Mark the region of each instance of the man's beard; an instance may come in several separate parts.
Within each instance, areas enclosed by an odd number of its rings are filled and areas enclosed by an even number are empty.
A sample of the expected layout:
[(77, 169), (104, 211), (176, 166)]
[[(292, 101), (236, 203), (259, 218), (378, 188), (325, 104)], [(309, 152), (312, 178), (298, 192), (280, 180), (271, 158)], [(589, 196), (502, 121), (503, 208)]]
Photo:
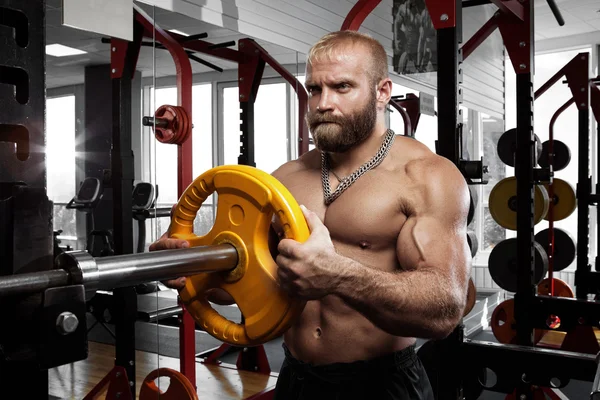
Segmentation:
[(377, 117), (376, 106), (376, 99), (374, 93), (372, 93), (369, 101), (364, 108), (353, 114), (346, 117), (333, 116), (330, 112), (322, 113), (318, 112), (311, 112), (307, 113), (305, 120), (312, 134), (316, 148), (324, 152), (343, 153), (361, 143), (368, 138), (375, 126)]

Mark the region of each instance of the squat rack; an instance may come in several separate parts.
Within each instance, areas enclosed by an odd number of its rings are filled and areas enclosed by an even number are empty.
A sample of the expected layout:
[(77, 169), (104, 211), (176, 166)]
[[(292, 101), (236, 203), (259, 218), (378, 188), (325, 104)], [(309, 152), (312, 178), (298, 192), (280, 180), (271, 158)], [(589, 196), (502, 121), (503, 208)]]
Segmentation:
[[(172, 138), (162, 138), (157, 133), (156, 138), (163, 143), (177, 144), (178, 149), (178, 198), (192, 182), (192, 78), (190, 58), (219, 71), (217, 66), (196, 57), (198, 53), (205, 54), (238, 64), (239, 99), (241, 111), (241, 129), (239, 164), (255, 166), (254, 151), (254, 105), (266, 63), (293, 87), (298, 97), (298, 147), (300, 156), (309, 150), (308, 130), (303, 117), (306, 112), (308, 101), (308, 94), (296, 77), (284, 68), (255, 41), (249, 38), (238, 40), (238, 50), (226, 48), (236, 43), (232, 42), (215, 44), (201, 40), (206, 34), (195, 35), (188, 37), (163, 30), (139, 7), (134, 4), (134, 40), (130, 42), (115, 38), (111, 38), (111, 75), (113, 86), (113, 143), (121, 143), (124, 150), (113, 149), (113, 180), (116, 189), (121, 184), (122, 190), (114, 190), (114, 202), (119, 211), (114, 213), (115, 239), (115, 254), (126, 254), (133, 251), (131, 224), (123, 224), (132, 218), (131, 197), (126, 190), (133, 186), (133, 153), (127, 143), (131, 143), (130, 86), (141, 46), (147, 44), (142, 42), (142, 37), (156, 38), (155, 47), (169, 51), (175, 64), (177, 76), (177, 115), (185, 114), (181, 120), (185, 122)], [(180, 370), (195, 387), (195, 322), (181, 303), (182, 314), (180, 328)], [(124, 309), (131, 309), (128, 319), (122, 321), (128, 326), (126, 342), (122, 347), (118, 338), (116, 344), (117, 360), (116, 365), (125, 367), (130, 380), (135, 383), (135, 366), (127, 360), (133, 360), (135, 345), (134, 325), (135, 317), (135, 298), (130, 297)], [(237, 365), (238, 369), (247, 369), (269, 374), (270, 368), (263, 347), (257, 346), (239, 354)], [(157, 116), (144, 118), (144, 126), (165, 127), (170, 123)], [(218, 357), (232, 347), (224, 343), (204, 361), (215, 364)], [(119, 236), (118, 232), (128, 232)]]
[[(495, 29), (499, 29), (517, 76), (517, 147), (515, 153), (515, 174), (517, 182), (517, 239), (518, 285), (515, 297), (515, 317), (517, 321), (517, 346), (474, 341), (464, 338), (464, 326), (460, 324), (449, 337), (439, 342), (437, 347), (440, 359), (437, 394), (437, 399), (459, 399), (463, 392), (463, 384), (487, 367), (497, 373), (498, 381), (494, 386), (486, 389), (507, 393), (511, 397), (523, 399), (533, 398), (532, 384), (546, 388), (557, 387), (550, 382), (551, 377), (560, 377), (559, 387), (566, 385), (571, 378), (593, 382), (598, 369), (594, 356), (563, 351), (550, 351), (533, 347), (533, 328), (548, 328), (546, 318), (550, 315), (561, 315), (561, 331), (582, 324), (599, 327), (600, 303), (587, 301), (587, 294), (597, 292), (600, 286), (598, 266), (596, 272), (591, 272), (588, 263), (588, 241), (587, 230), (589, 223), (588, 204), (599, 201), (598, 194), (591, 195), (591, 181), (587, 164), (589, 157), (588, 150), (589, 86), (594, 97), (600, 98), (600, 90), (588, 80), (587, 57), (584, 69), (578, 70), (577, 89), (572, 88), (579, 114), (580, 156), (579, 180), (577, 195), (580, 205), (578, 223), (586, 229), (585, 237), (579, 229), (578, 250), (577, 300), (535, 295), (534, 270), (534, 184), (552, 179), (552, 170), (536, 169), (533, 164), (535, 147), (533, 125), (534, 15), (533, 0), (473, 0), (462, 2), (455, 0), (424, 0), (437, 34), (438, 62), (437, 78), (438, 104), (438, 132), (437, 153), (452, 161), (461, 171), (468, 182), (471, 177), (461, 153), (461, 120), (458, 106), (462, 98), (462, 71), (460, 65)], [(462, 46), (462, 8), (492, 3), (499, 8), (492, 18)], [(379, 4), (380, 0), (358, 0), (342, 27), (357, 30), (368, 15)], [(559, 24), (564, 26), (564, 21), (554, 0), (546, 0)], [(553, 388), (544, 391), (553, 398), (561, 394)], [(510, 370), (501, 364), (508, 359), (512, 360)], [(600, 104), (596, 103), (593, 107), (598, 118)], [(481, 166), (476, 166), (477, 176), (482, 170)]]

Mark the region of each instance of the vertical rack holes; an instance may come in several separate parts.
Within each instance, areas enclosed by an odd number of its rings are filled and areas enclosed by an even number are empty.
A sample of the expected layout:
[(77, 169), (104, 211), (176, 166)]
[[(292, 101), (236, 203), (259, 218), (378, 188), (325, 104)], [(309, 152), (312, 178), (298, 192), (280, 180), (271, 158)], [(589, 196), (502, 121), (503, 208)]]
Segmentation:
[(17, 45), (23, 48), (27, 47), (29, 43), (29, 22), (27, 17), (22, 11), (11, 9), (4, 7), (0, 7), (0, 25), (4, 25), (14, 29), (14, 38)]

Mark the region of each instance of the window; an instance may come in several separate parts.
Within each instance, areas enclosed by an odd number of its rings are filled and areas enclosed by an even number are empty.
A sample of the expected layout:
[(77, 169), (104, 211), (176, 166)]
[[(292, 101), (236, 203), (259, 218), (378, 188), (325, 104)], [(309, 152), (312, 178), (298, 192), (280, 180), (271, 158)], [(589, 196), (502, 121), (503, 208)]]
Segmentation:
[[(286, 83), (263, 83), (259, 88), (254, 106), (254, 129), (255, 139), (254, 143), (256, 167), (270, 174), (288, 160), (287, 119), (287, 102)], [(240, 114), (239, 91), (237, 87), (223, 87), (223, 124), (224, 146), (224, 164), (238, 164), (238, 157), (240, 153)]]
[(62, 230), (61, 237), (76, 240), (77, 236), (76, 225), (76, 210), (66, 210), (65, 205), (74, 197), (77, 188), (75, 177), (75, 95), (53, 98), (48, 98), (46, 102), (46, 152), (47, 174), (47, 193), (49, 200), (54, 201), (54, 230)]

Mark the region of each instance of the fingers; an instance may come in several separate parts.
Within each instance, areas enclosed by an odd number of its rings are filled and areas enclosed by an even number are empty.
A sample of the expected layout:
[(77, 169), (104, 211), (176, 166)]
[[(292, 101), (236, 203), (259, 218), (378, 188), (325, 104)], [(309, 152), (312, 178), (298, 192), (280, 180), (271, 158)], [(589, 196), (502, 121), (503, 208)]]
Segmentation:
[(312, 232), (319, 230), (324, 227), (323, 223), (320, 219), (317, 214), (307, 209), (304, 205), (300, 205), (301, 210), (302, 210), (310, 230)]
[(165, 238), (166, 239), (161, 239), (154, 243), (150, 245), (149, 250), (150, 251), (164, 250), (171, 249), (189, 248), (189, 242), (183, 239)]
[(186, 279), (185, 277), (181, 277), (181, 278), (174, 279), (172, 280), (162, 281), (163, 284), (168, 287), (174, 289), (180, 290), (184, 288), (186, 283)]
[(277, 247), (278, 253), (288, 258), (297, 258), (298, 254), (297, 255), (298, 247), (298, 242), (291, 239), (282, 239), (279, 243)]

